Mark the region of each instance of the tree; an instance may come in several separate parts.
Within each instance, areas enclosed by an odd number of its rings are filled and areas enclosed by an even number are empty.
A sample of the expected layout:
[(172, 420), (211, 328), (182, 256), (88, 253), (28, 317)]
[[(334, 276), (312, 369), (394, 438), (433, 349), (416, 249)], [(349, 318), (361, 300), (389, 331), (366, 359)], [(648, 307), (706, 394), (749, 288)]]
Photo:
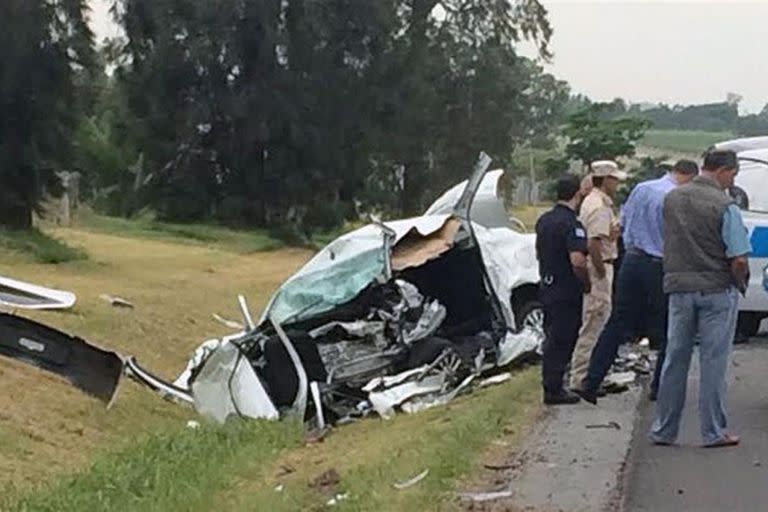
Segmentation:
[(644, 181), (660, 178), (672, 169), (663, 163), (667, 158), (665, 155), (660, 157), (646, 157), (642, 158), (638, 167), (634, 167), (630, 172), (627, 180), (618, 191), (617, 200), (617, 204), (624, 204), (629, 195), (636, 185)]
[(32, 212), (38, 208), (44, 174), (67, 164), (70, 157), (68, 133), (77, 119), (78, 96), (74, 79), (76, 73), (89, 69), (93, 62), (92, 35), (85, 21), (85, 0), (60, 0), (55, 2), (40, 0), (3, 0), (0, 4), (0, 46), (4, 55), (0, 62), (0, 184), (0, 224), (13, 228), (29, 228), (32, 224)]
[[(375, 145), (375, 182), (397, 185), (399, 211), (414, 215), (447, 186), (465, 177), (478, 151), (483, 148), (492, 155), (499, 166), (505, 165), (515, 145), (537, 139), (551, 131), (567, 99), (568, 86), (549, 75), (529, 59), (518, 56), (514, 50), (515, 43), (526, 38), (535, 41), (542, 55), (548, 55), (548, 41), (552, 31), (540, 2), (528, 0), (504, 2), (489, 0), (413, 0), (400, 2), (402, 8), (398, 9), (402, 36), (393, 39), (393, 52), (387, 52), (380, 61), (382, 75), (373, 82), (387, 84), (377, 124), (382, 143)], [(443, 16), (434, 16), (435, 8), (442, 9)]]
[(567, 123), (562, 132), (567, 139), (566, 154), (569, 158), (579, 160), (586, 166), (597, 160), (608, 159), (614, 160), (620, 157), (629, 157), (634, 155), (636, 144), (643, 136), (645, 132), (651, 125), (648, 121), (635, 117), (621, 117), (613, 119), (606, 119), (605, 114), (611, 112), (612, 104), (595, 103), (569, 116)]
[(120, 0), (118, 12), (128, 38), (118, 52), (118, 82), (126, 97), (131, 138), (144, 153), (150, 192), (145, 199), (163, 217), (176, 220), (217, 219), (230, 224), (286, 226), (305, 235), (312, 229), (330, 227), (362, 209), (394, 209), (415, 214), (446, 185), (464, 178), (479, 149), (490, 151), (502, 161), (519, 142), (546, 139), (567, 98), (567, 86), (514, 52), (513, 44), (523, 39), (533, 39), (544, 56), (551, 31), (543, 8), (536, 0), (325, 0)]

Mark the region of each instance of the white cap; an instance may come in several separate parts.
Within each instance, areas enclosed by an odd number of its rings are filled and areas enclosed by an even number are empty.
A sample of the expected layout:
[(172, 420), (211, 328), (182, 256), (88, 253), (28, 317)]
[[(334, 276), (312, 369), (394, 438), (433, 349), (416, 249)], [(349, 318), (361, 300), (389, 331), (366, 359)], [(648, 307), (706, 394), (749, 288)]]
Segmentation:
[(610, 160), (602, 160), (598, 161), (592, 162), (590, 166), (594, 177), (612, 177), (624, 182), (628, 176), (626, 172), (619, 170), (617, 163)]

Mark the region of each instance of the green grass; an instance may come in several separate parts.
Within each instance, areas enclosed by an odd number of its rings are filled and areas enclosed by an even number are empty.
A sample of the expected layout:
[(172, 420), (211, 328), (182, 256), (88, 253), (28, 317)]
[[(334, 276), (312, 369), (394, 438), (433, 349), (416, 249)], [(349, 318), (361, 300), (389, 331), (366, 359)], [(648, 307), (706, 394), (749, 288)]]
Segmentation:
[[(538, 416), (538, 372), (532, 368), (517, 372), (510, 382), (465, 396), (447, 405), (413, 415), (401, 415), (390, 421), (370, 419), (335, 430), (323, 443), (302, 446), (301, 425), (295, 422), (232, 421), (223, 426), (207, 425), (195, 430), (182, 427), (141, 437), (120, 449), (99, 453), (86, 470), (22, 493), (8, 487), (0, 499), (0, 510), (13, 512), (118, 511), (218, 510), (235, 511), (257, 510), (286, 511), (320, 509), (334, 494), (346, 494), (348, 499), (338, 504), (338, 510), (383, 511), (453, 509), (457, 507), (454, 492), (500, 449), (491, 442), (504, 438), (504, 451), (509, 454)], [(314, 489), (308, 484), (330, 468), (340, 474), (340, 482), (324, 490)], [(393, 489), (394, 482), (406, 480), (428, 469), (428, 477), (406, 491)], [(276, 492), (277, 484), (282, 484), (282, 492)]]
[(536, 223), (541, 215), (551, 208), (551, 205), (520, 205), (512, 209), (511, 215), (522, 222), (525, 226), (527, 233), (534, 233)]
[(126, 237), (201, 245), (210, 245), (222, 249), (241, 254), (246, 254), (272, 250), (282, 247), (284, 243), (271, 236), (266, 230), (235, 230), (220, 226), (201, 224), (179, 224), (162, 222), (146, 217), (134, 219), (129, 219), (110, 217), (84, 212), (78, 223), (78, 227), (89, 231)]
[(0, 498), (0, 509), (7, 511), (138, 511), (210, 510), (209, 503), (216, 492), (230, 480), (233, 470), (246, 463), (266, 464), (275, 459), (285, 449), (296, 446), (301, 438), (300, 425), (292, 423), (278, 423), (234, 421), (223, 426), (207, 425), (195, 430), (184, 428), (146, 436), (120, 450), (100, 455), (86, 471), (40, 488), (19, 499), (8, 498), (14, 491), (3, 493), (4, 499)]
[(48, 264), (56, 264), (87, 259), (87, 254), (83, 249), (71, 247), (65, 243), (37, 229), (23, 230), (10, 230), (0, 229), (0, 247), (17, 255), (29, 258), (34, 262)]
[[(288, 423), (234, 422), (223, 427), (207, 426), (195, 431), (183, 427), (194, 412), (172, 405), (131, 382), (124, 382), (118, 399), (109, 411), (66, 384), (22, 363), (4, 363), (2, 371), (6, 387), (24, 392), (0, 396), (0, 511), (95, 510), (297, 510), (323, 508), (328, 498), (307, 485), (321, 473), (333, 467), (341, 476), (338, 492), (349, 492), (350, 499), (335, 507), (344, 510), (434, 510), (437, 503), (452, 508), (453, 490), (472, 484), (456, 483), (479, 469), (500, 436), (506, 443), (504, 452), (513, 452), (517, 438), (539, 417), (539, 380), (535, 369), (516, 371), (512, 381), (462, 397), (448, 405), (413, 415), (400, 415), (389, 422), (372, 418), (337, 429), (321, 444), (303, 445), (300, 426)], [(174, 379), (200, 341), (229, 332), (209, 318), (212, 311), (237, 318), (232, 294), (244, 289), (253, 312), (261, 311), (273, 290), (311, 256), (308, 251), (289, 249), (246, 255), (195, 244), (160, 243), (130, 236), (118, 238), (86, 230), (63, 228), (52, 231), (68, 244), (86, 247), (91, 259), (88, 265), (48, 266), (26, 260), (0, 261), (0, 273), (77, 292), (79, 305), (69, 313), (35, 312), (29, 316), (123, 354), (132, 354), (163, 378)], [(116, 310), (98, 298), (104, 292), (122, 295), (138, 305), (133, 311)], [(404, 492), (393, 489), (391, 483), (409, 478), (429, 468), (428, 478)], [(296, 469), (290, 475), (278, 477), (282, 465)], [(285, 486), (282, 493), (274, 492), (277, 483)]]
[(694, 153), (698, 155), (704, 152), (712, 144), (733, 138), (733, 134), (729, 132), (714, 132), (679, 130), (649, 130), (641, 142), (644, 145), (660, 149), (684, 153)]
[(132, 219), (105, 216), (86, 211), (79, 217), (78, 228), (93, 232), (142, 239), (163, 241), (177, 243), (213, 246), (217, 248), (240, 254), (248, 254), (273, 250), (289, 246), (303, 247), (320, 249), (342, 234), (360, 226), (360, 224), (350, 223), (328, 232), (320, 232), (313, 235), (310, 240), (302, 242), (298, 235), (282, 238), (266, 229), (250, 229), (236, 230), (221, 226), (208, 224), (183, 224), (162, 222), (146, 216)]
[[(516, 444), (538, 417), (539, 389), (537, 370), (532, 368), (516, 373), (511, 381), (500, 386), (476, 391), (447, 405), (412, 415), (401, 415), (389, 421), (371, 419), (338, 430), (321, 445), (286, 453), (271, 468), (256, 464), (239, 474), (238, 479), (214, 503), (217, 510), (263, 510), (278, 511), (313, 510), (324, 505), (330, 496), (311, 488), (309, 484), (323, 472), (333, 468), (340, 476), (340, 482), (329, 493), (349, 495), (334, 508), (343, 511), (384, 511), (452, 509), (455, 505), (454, 491), (463, 489), (462, 482), (473, 474), (500, 449), (492, 441), (505, 438), (505, 453), (513, 452)], [(406, 490), (394, 490), (393, 483), (411, 478), (429, 469), (428, 477)], [(287, 476), (276, 477), (282, 467), (294, 468), (294, 472)], [(278, 493), (274, 489), (281, 484), (284, 490)]]

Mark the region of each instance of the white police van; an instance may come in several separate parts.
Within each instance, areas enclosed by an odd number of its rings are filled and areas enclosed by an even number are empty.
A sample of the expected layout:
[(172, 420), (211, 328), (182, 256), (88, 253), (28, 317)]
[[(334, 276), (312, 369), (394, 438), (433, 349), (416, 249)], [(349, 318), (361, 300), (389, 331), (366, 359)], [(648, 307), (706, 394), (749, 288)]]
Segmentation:
[(738, 139), (719, 143), (714, 146), (718, 149), (730, 149), (736, 152), (739, 159), (740, 171), (736, 178), (736, 189), (731, 192), (743, 210), (744, 221), (748, 228), (753, 251), (750, 261), (751, 278), (746, 296), (740, 298), (739, 311), (738, 337), (744, 338), (756, 335), (759, 331), (761, 322), (768, 317), (768, 256), (768, 136)]

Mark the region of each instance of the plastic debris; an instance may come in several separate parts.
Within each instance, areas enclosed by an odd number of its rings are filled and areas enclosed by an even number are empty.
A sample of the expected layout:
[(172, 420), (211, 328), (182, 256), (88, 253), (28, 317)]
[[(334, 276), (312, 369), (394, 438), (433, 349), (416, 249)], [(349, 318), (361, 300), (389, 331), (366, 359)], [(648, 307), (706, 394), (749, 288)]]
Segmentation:
[(484, 379), (479, 382), (479, 387), (483, 388), (488, 386), (500, 384), (509, 380), (512, 378), (512, 373), (506, 372)]
[(219, 315), (215, 313), (212, 316), (214, 320), (229, 328), (241, 330), (244, 329), (244, 325), (238, 322), (224, 318)]
[(463, 492), (458, 495), (463, 499), (469, 500), (475, 502), (485, 502), (513, 497), (513, 490), (501, 490), (503, 491), (485, 492)]
[(393, 486), (395, 489), (402, 490), (406, 489), (415, 485), (424, 479), (429, 473), (429, 469), (427, 469), (412, 478), (405, 481), (399, 482), (394, 483)]
[(340, 502), (348, 499), (349, 497), (349, 493), (345, 493), (341, 494), (337, 494), (326, 503), (327, 506), (334, 506), (338, 504)]
[(118, 307), (132, 309), (135, 307), (133, 303), (123, 298), (106, 294), (101, 294), (99, 297), (106, 302), (110, 304), (115, 307)]

